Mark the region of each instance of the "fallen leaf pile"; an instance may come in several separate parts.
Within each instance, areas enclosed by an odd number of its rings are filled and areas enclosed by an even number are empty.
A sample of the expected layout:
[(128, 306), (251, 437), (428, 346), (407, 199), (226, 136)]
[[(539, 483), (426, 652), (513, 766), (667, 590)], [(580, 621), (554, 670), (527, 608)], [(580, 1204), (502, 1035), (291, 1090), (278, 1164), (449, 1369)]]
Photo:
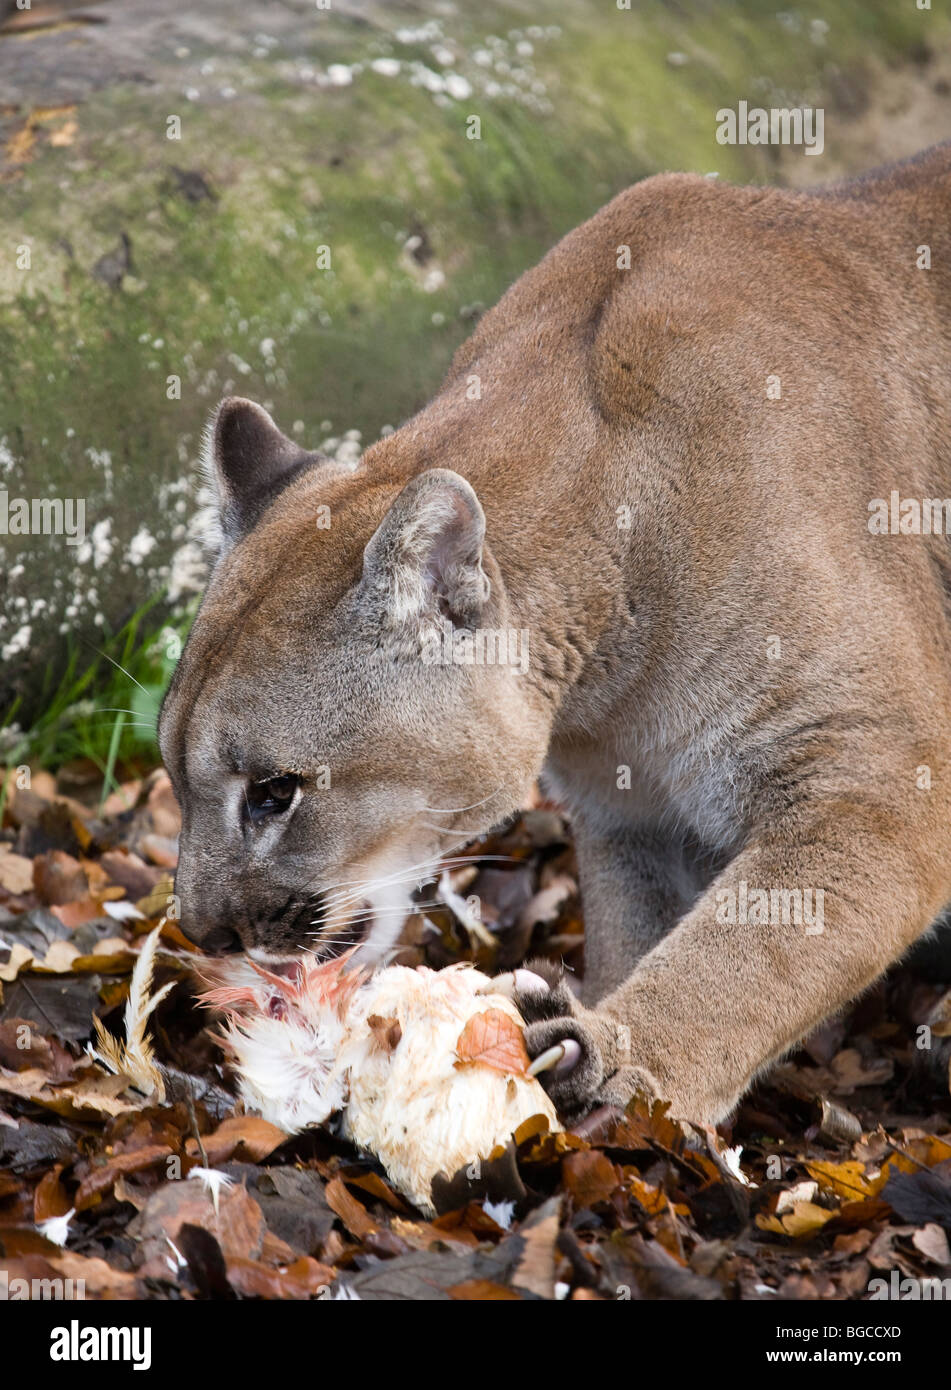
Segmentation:
[[(895, 1272), (912, 1287), (951, 1275), (951, 1130), (945, 1041), (951, 1036), (951, 1000), (933, 967), (895, 970), (841, 1019), (827, 1024), (751, 1093), (730, 1124), (698, 1134), (671, 1120), (663, 1106), (632, 1105), (626, 1117), (592, 1116), (578, 1132), (552, 1132), (544, 1120), (530, 1120), (489, 1158), (433, 1183), (434, 1215), (426, 1216), (397, 1193), (378, 1164), (324, 1128), (290, 1136), (272, 1122), (244, 1111), (213, 1022), (197, 1001), (196, 954), (169, 915), (179, 815), (164, 773), (128, 784), (97, 809), (80, 767), (7, 791), (0, 848), (0, 1268), (14, 1278), (83, 1280), (86, 1298), (342, 1299), (865, 1299)], [(574, 855), (566, 825), (554, 809), (540, 803), (503, 833), (472, 848), (470, 862), (442, 876), (410, 922), (400, 963), (437, 969), (466, 960), (489, 974), (510, 970), (532, 955), (562, 958), (580, 974), (584, 940)], [(96, 1060), (110, 1053), (93, 1020), (121, 1040), (132, 972), (144, 941), (166, 916), (154, 958), (155, 990), (168, 989), (147, 1022), (166, 1102)], [(487, 1009), (458, 1036), (457, 1065), (513, 1070), (522, 1063), (514, 1036)], [(384, 1052), (399, 1042), (391, 1012), (373, 1015), (374, 1044)]]

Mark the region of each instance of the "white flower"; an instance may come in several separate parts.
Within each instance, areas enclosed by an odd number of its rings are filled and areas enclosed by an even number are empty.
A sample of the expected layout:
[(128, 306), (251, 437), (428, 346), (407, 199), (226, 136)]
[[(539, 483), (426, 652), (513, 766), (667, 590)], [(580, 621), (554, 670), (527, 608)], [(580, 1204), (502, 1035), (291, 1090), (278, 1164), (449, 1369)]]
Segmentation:
[(126, 554), (126, 560), (137, 567), (141, 562), (156, 546), (156, 539), (143, 523), (129, 544)]
[(8, 643), (4, 644), (0, 652), (4, 660), (8, 660), (28, 648), (32, 633), (31, 624), (24, 624)]

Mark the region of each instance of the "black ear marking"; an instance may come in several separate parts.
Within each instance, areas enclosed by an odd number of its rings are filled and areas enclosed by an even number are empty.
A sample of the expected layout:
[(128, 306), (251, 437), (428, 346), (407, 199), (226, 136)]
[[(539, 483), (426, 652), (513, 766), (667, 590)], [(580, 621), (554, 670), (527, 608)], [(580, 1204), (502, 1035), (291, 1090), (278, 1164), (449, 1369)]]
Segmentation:
[(329, 462), (322, 454), (305, 450), (283, 434), (266, 411), (254, 402), (240, 397), (228, 397), (221, 402), (209, 427), (207, 446), (207, 470), (216, 493), (222, 541), (231, 545), (251, 529), (267, 505), (297, 472), (316, 463)]

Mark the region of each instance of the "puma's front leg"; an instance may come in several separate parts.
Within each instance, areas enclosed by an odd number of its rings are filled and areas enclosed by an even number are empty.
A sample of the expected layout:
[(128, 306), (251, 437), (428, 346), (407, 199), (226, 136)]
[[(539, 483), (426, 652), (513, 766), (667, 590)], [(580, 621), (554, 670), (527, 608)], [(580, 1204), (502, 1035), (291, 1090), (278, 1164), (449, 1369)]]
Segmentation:
[(677, 839), (648, 826), (634, 827), (622, 822), (599, 823), (597, 828), (584, 817), (576, 817), (574, 827), (586, 924), (584, 978), (582, 996), (586, 1005), (593, 1006), (627, 977), (641, 958), (679, 921), (695, 898), (693, 868), (687, 851)]
[[(640, 1088), (670, 1101), (675, 1115), (698, 1122), (717, 1122), (730, 1112), (757, 1073), (874, 981), (928, 927), (951, 896), (951, 854), (947, 808), (933, 792), (915, 802), (896, 794), (893, 806), (856, 792), (854, 798), (814, 805), (760, 829), (679, 924), (642, 959), (628, 978), (592, 1011), (574, 1003), (564, 990), (525, 990), (518, 999), (529, 1024), (525, 1038), (533, 1057), (567, 1039), (563, 1062), (542, 1077), (560, 1111), (570, 1115), (604, 1103), (623, 1104)], [(811, 900), (812, 921), (802, 911)]]

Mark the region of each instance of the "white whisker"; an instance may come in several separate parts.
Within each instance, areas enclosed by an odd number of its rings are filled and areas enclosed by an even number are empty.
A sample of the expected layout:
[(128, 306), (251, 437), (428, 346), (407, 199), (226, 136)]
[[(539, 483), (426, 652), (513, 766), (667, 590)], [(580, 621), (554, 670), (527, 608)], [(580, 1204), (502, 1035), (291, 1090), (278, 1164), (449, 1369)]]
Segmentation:
[(381, 878), (371, 878), (353, 881), (358, 885), (352, 892), (324, 892), (320, 894), (327, 906), (341, 906), (349, 901), (354, 901), (366, 896), (369, 891), (413, 881), (422, 883), (435, 876), (435, 871), (441, 860), (439, 856), (429, 856), (428, 858), (407, 868), (395, 871), (391, 874)]
[(505, 783), (502, 783), (491, 793), (480, 800), (470, 805), (459, 808), (437, 808), (421, 807), (420, 810), (425, 813), (446, 814), (459, 814), (479, 807), (494, 799), (504, 788)]
[(96, 713), (107, 713), (109, 712), (124, 713), (136, 716), (141, 715), (144, 711), (117, 707), (100, 707), (96, 706)]
[(150, 699), (154, 699), (154, 697), (127, 669), (101, 649), (96, 647), (92, 648), (102, 656), (125, 675), (129, 679)]
[(423, 822), (421, 822), (422, 827), (438, 834), (447, 835), (468, 836), (469, 840), (476, 840), (486, 833), (483, 829), (476, 829), (468, 830), (458, 827), (442, 827)]

